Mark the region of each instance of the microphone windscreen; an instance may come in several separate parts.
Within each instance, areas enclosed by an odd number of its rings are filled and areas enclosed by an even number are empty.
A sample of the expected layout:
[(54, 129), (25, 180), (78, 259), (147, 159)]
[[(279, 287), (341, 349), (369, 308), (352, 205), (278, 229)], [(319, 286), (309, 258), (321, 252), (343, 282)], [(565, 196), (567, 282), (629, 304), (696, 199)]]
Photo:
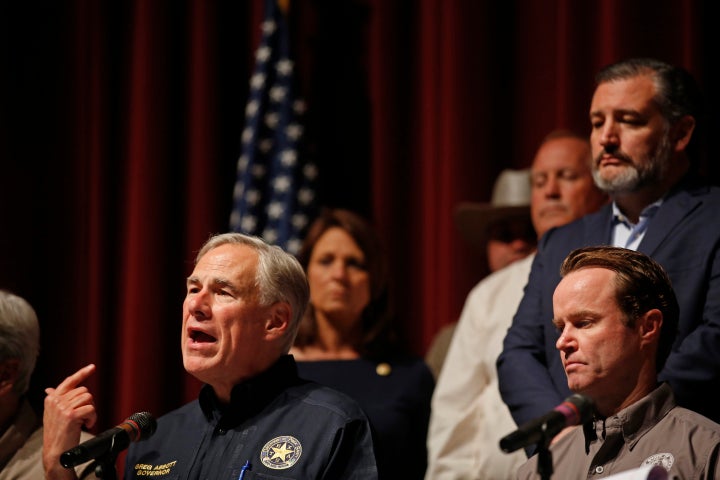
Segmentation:
[(155, 433), (157, 426), (157, 420), (148, 412), (139, 412), (131, 415), (127, 420), (133, 422), (137, 425), (139, 432), (139, 437), (132, 441), (137, 441), (147, 439)]

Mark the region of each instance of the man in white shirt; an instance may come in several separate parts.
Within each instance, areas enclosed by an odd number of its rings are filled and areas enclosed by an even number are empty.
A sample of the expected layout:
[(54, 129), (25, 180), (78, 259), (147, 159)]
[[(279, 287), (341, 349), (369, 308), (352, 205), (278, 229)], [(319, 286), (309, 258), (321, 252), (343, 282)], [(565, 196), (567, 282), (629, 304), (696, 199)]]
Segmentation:
[[(454, 216), (455, 222), (463, 238), (483, 253), (480, 269), (482, 273), (481, 278), (531, 254), (537, 248), (537, 235), (532, 224), (530, 212), (530, 201), (531, 193), (529, 169), (516, 170), (506, 169), (500, 173), (494, 184), (490, 203), (461, 202), (455, 209)], [(425, 356), (425, 360), (436, 380), (443, 366), (457, 323), (453, 322), (444, 326), (435, 336)]]

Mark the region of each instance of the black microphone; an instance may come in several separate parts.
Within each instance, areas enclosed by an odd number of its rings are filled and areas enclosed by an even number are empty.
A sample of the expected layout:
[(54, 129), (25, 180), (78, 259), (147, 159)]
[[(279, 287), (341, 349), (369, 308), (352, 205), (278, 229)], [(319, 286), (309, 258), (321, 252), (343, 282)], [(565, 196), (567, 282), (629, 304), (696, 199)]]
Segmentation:
[(509, 453), (524, 447), (544, 441), (548, 442), (564, 428), (570, 426), (582, 424), (591, 419), (594, 409), (593, 401), (589, 397), (578, 394), (573, 394), (550, 412), (538, 418), (525, 423), (514, 432), (506, 436), (500, 440), (500, 447), (504, 452)]
[(131, 415), (121, 424), (98, 435), (61, 454), (60, 462), (64, 468), (71, 468), (106, 454), (116, 454), (128, 447), (131, 442), (147, 439), (155, 432), (157, 425), (155, 418), (149, 412), (139, 412)]

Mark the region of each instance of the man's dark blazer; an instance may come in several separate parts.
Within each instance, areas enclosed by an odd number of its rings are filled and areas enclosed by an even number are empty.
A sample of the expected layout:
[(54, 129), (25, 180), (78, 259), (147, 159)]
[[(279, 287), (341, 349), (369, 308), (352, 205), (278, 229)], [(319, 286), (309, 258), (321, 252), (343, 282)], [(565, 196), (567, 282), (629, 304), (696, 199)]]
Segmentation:
[[(720, 188), (705, 186), (689, 178), (666, 195), (662, 204), (650, 222), (638, 250), (651, 256), (665, 268), (672, 282), (680, 307), (679, 331), (672, 352), (660, 374), (660, 380), (668, 381), (673, 388), (679, 403), (719, 422), (720, 418), (720, 395), (714, 393), (720, 380)], [(608, 245), (611, 241), (612, 207), (607, 205), (598, 212), (584, 217), (570, 224), (550, 230), (541, 240), (521, 303), (505, 338), (502, 352), (497, 361), (500, 391), (516, 422), (520, 424), (545, 414), (561, 403), (570, 393), (559, 353), (555, 346), (559, 333), (552, 323), (552, 294), (560, 280), (559, 267), (570, 251), (583, 246)]]

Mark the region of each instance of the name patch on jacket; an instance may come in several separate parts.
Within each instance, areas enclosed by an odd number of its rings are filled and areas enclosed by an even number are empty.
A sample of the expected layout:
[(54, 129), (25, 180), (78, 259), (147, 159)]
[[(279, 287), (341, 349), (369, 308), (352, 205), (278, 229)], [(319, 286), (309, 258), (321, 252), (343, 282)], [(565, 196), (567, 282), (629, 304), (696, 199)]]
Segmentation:
[(155, 465), (149, 464), (140, 464), (142, 463), (135, 464), (134, 468), (136, 476), (162, 476), (170, 474), (172, 468), (178, 461), (173, 461), (167, 463)]

